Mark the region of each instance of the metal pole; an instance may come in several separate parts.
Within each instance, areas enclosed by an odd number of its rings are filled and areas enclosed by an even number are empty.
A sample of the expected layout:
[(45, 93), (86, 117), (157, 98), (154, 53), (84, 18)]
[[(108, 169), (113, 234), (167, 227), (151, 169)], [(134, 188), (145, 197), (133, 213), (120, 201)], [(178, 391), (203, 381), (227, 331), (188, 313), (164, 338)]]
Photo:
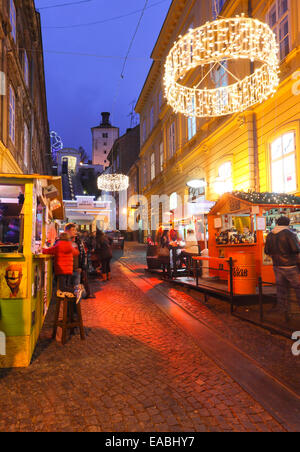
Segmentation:
[(233, 261), (232, 257), (229, 258), (230, 276), (230, 290), (231, 308), (231, 314), (235, 313), (234, 312), (234, 298), (233, 281)]
[(260, 315), (260, 320), (263, 324), (264, 319), (263, 306), (263, 288), (262, 279), (260, 276), (258, 279), (259, 293), (259, 297)]

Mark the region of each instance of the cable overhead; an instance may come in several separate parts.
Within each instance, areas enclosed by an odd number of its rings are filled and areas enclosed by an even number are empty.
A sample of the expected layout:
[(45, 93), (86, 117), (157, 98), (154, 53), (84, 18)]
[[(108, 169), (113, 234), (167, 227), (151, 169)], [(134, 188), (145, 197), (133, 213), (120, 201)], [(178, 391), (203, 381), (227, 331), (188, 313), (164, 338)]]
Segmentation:
[(36, 8), (39, 12), (39, 10), (51, 9), (55, 8), (71, 6), (85, 3), (89, 3), (94, 0), (82, 0), (78, 1), (66, 3), (54, 4), (56, 5), (40, 7)]
[(121, 78), (123, 79), (124, 77), (125, 69), (128, 58), (132, 47), (136, 36), (138, 31), (143, 17), (148, 4), (149, 0), (145, 0), (144, 8), (143, 9), (140, 17), (136, 28), (134, 34), (132, 38), (126, 55), (123, 66), (121, 74)]
[[(143, 12), (144, 14), (144, 8), (142, 9), (136, 10), (129, 13), (118, 16), (116, 16), (98, 21), (86, 23), (68, 25), (60, 26), (43, 26), (43, 29), (68, 29), (84, 27), (89, 26), (93, 26), (113, 21), (131, 16), (140, 13), (138, 12)], [(159, 5), (169, 0), (161, 0), (157, 2), (150, 5), (146, 8), (145, 9), (149, 9)]]

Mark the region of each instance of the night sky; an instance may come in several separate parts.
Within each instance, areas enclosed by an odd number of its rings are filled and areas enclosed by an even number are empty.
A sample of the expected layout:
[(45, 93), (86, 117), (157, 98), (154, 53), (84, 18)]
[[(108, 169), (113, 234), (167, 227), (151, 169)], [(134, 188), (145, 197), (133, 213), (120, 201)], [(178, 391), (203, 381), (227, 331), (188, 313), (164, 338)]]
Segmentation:
[[(150, 55), (172, 0), (149, 0), (142, 22), (132, 48), (126, 65), (124, 79), (121, 76), (124, 61), (146, 0), (89, 0), (76, 5), (56, 7), (52, 6), (75, 2), (80, 0), (36, 0), (36, 7), (41, 13), (42, 22), (49, 120), (51, 130), (55, 130), (62, 138), (65, 147), (84, 147), (91, 155), (91, 135), (90, 128), (99, 125), (102, 111), (109, 111), (113, 114), (112, 118), (113, 125), (120, 127), (120, 132), (124, 133), (130, 125), (129, 114), (132, 108), (132, 102), (137, 100), (151, 64)], [(100, 21), (122, 15), (129, 15), (106, 23), (70, 28), (54, 28)], [(75, 53), (98, 55), (101, 57), (77, 55)]]

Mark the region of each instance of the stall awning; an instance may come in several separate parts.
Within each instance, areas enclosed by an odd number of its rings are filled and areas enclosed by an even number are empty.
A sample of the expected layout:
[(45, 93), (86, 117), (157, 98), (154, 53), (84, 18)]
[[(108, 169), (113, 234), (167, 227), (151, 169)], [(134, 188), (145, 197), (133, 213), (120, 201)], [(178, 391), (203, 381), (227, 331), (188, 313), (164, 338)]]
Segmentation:
[(24, 174), (0, 174), (0, 183), (7, 184), (24, 184), (32, 182), (32, 183), (36, 180), (47, 181), (48, 186), (54, 185), (57, 190), (57, 192), (55, 196), (60, 203), (60, 207), (56, 209), (52, 212), (53, 219), (63, 220), (65, 216), (64, 213), (64, 209), (62, 188), (62, 184), (61, 177), (55, 176), (50, 176), (35, 174), (26, 175)]
[(239, 212), (244, 210), (248, 210), (253, 206), (259, 206), (269, 210), (273, 208), (295, 208), (300, 207), (300, 197), (292, 195), (263, 192), (264, 193), (254, 192), (240, 192), (236, 191), (234, 192), (224, 194), (210, 211), (210, 215), (217, 215), (219, 214)]

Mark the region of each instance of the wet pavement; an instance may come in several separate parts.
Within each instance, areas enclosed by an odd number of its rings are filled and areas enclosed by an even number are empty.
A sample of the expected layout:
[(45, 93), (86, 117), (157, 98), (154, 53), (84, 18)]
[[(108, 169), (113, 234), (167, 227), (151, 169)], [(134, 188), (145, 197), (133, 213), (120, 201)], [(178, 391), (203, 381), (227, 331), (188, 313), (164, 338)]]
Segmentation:
[[(123, 265), (116, 261), (113, 265), (112, 281), (105, 283), (96, 281), (92, 284), (97, 298), (82, 302), (83, 317), (87, 334), (86, 342), (81, 341), (78, 335), (72, 337), (64, 347), (59, 341), (51, 341), (51, 330), (53, 318), (53, 306), (49, 312), (31, 366), (26, 369), (16, 369), (0, 370), (0, 431), (125, 431), (129, 432), (142, 431), (170, 432), (187, 431), (284, 431), (283, 427), (259, 404), (252, 398), (225, 372), (213, 362), (211, 358), (204, 354), (189, 335), (185, 333), (167, 316), (126, 276)], [(201, 313), (209, 322), (212, 318), (227, 335), (231, 325), (224, 327), (227, 319), (222, 309), (218, 314), (203, 304)], [(199, 301), (180, 291), (168, 287), (164, 290), (176, 291), (177, 300), (184, 304), (199, 309)], [(128, 248), (123, 260), (139, 269), (139, 251)]]
[[(210, 297), (206, 304), (203, 295), (193, 290), (188, 290), (164, 281), (160, 285), (160, 290), (173, 299), (181, 306), (198, 319), (213, 328), (220, 336), (229, 341), (240, 350), (254, 360), (268, 372), (300, 396), (300, 356), (296, 357), (292, 354), (291, 349), (293, 342), (289, 339), (247, 322), (231, 315), (229, 303)], [(145, 274), (146, 263), (145, 256), (145, 246), (129, 242), (124, 258), (121, 257), (121, 261), (132, 269), (140, 274)], [(146, 276), (151, 280), (155, 281), (156, 277), (149, 274)], [(300, 320), (298, 316), (294, 318), (298, 320), (298, 329), (300, 332)], [(247, 307), (240, 308), (237, 312), (246, 311)]]

